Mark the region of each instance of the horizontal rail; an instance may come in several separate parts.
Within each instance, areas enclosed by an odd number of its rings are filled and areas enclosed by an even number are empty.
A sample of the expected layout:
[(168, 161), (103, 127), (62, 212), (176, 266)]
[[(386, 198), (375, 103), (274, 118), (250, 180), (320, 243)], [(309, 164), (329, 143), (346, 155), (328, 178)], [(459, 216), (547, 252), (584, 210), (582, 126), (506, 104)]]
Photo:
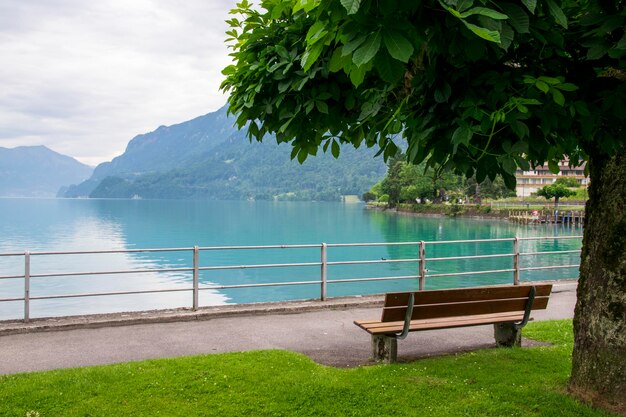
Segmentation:
[(425, 243), (428, 245), (438, 245), (449, 244), (470, 243), (484, 243), (501, 242), (505, 242), (509, 241), (511, 242), (515, 241), (515, 238), (498, 238), (496, 239), (484, 239), (462, 240), (438, 241), (426, 241)]
[(450, 257), (428, 258), (424, 259), (427, 261), (438, 261), (453, 260), (476, 259), (495, 258), (512, 257), (515, 255), (511, 253), (512, 254), (504, 254), (482, 255), (476, 255), (462, 256)]
[(394, 280), (398, 280), (415, 279), (419, 278), (419, 275), (410, 275), (406, 276), (402, 276), (382, 277), (360, 278), (356, 278), (338, 279), (327, 281), (330, 283), (339, 283), (358, 282), (377, 281)]
[(514, 269), (503, 269), (499, 270), (490, 270), (482, 271), (460, 272), (451, 273), (437, 274), (427, 274), (426, 277), (429, 278), (439, 277), (452, 276), (475, 275), (495, 273), (513, 272), (516, 270)]
[(542, 270), (555, 269), (580, 268), (579, 267), (581, 266), (578, 264), (573, 264), (569, 265), (564, 265), (552, 266), (534, 267), (530, 267), (520, 268), (520, 271)]
[(314, 248), (320, 248), (322, 244), (303, 244), (301, 245), (258, 245), (236, 246), (222, 246), (200, 247), (197, 249), (200, 251), (204, 251), (227, 250), (243, 250), (266, 249), (291, 249)]
[(274, 264), (262, 264), (240, 265), (225, 265), (221, 266), (201, 267), (198, 268), (199, 271), (226, 270), (241, 269), (258, 269), (267, 268), (290, 267), (300, 267), (317, 266), (321, 266), (321, 262), (312, 262), (310, 263), (296, 263)]
[(0, 302), (4, 302), (19, 301), (24, 301), (24, 297), (20, 297), (22, 298), (6, 298), (0, 299)]
[(56, 251), (34, 252), (29, 253), (32, 256), (39, 256), (62, 255), (78, 255), (101, 254), (129, 253), (146, 253), (169, 252), (192, 251), (193, 247), (189, 248), (157, 248), (135, 249), (121, 249), (109, 250), (87, 251)]
[(5, 279), (22, 279), (26, 277), (23, 275), (15, 275), (13, 276), (0, 276), (0, 280)]
[(537, 255), (558, 254), (562, 254), (577, 253), (581, 253), (581, 252), (580, 248), (579, 250), (555, 251), (537, 252), (526, 252), (520, 253), (520, 256), (524, 256), (524, 255), (528, 256), (533, 255)]
[(327, 262), (327, 265), (346, 265), (369, 264), (375, 264), (398, 263), (411, 263), (420, 262), (419, 257), (414, 259), (404, 259), (392, 260), (388, 259), (374, 260), (352, 261), (339, 261)]
[(415, 246), (419, 245), (419, 242), (387, 242), (383, 243), (353, 243), (331, 244), (327, 244), (327, 247), (358, 247), (369, 246), (373, 247), (388, 246)]
[(552, 240), (559, 239), (557, 240), (564, 239), (581, 239), (584, 237), (581, 235), (578, 235), (574, 236), (556, 236), (536, 237), (527, 237), (517, 238), (521, 241), (536, 240)]
[(314, 281), (301, 281), (279, 282), (266, 283), (248, 284), (220, 285), (203, 286), (198, 290), (219, 289), (226, 289), (243, 288), (260, 287), (283, 286), (308, 285), (314, 284), (318, 285), (322, 283), (319, 279)]
[(43, 300), (50, 299), (71, 298), (90, 297), (105, 296), (127, 295), (138, 294), (160, 293), (171, 292), (176, 292), (191, 291), (191, 288), (186, 288), (182, 289), (168, 289), (148, 290), (128, 291), (112, 292), (92, 293), (70, 294), (51, 295), (41, 296), (31, 296), (30, 299), (33, 300)]
[(136, 274), (141, 273), (148, 273), (171, 272), (188, 272), (193, 271), (193, 268), (158, 268), (154, 269), (130, 270), (106, 271), (80, 272), (61, 272), (57, 273), (37, 274), (31, 274), (30, 277), (33, 278), (52, 277), (77, 276), (102, 275)]

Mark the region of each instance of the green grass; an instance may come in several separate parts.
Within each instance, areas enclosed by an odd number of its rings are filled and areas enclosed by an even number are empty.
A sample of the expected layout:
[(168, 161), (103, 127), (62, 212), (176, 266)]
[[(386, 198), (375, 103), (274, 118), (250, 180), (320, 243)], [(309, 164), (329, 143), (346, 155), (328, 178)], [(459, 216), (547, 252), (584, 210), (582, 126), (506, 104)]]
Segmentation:
[(565, 393), (570, 367), (572, 340), (571, 320), (531, 323), (524, 331), (526, 337), (550, 342), (552, 346), (520, 349), (492, 349), (463, 354), (384, 366), (369, 366), (352, 369), (337, 369), (319, 365), (302, 355), (284, 351), (260, 351), (148, 361), (0, 377), (0, 416), (196, 416), (334, 416), (598, 416), (609, 415), (582, 405), (571, 398)]

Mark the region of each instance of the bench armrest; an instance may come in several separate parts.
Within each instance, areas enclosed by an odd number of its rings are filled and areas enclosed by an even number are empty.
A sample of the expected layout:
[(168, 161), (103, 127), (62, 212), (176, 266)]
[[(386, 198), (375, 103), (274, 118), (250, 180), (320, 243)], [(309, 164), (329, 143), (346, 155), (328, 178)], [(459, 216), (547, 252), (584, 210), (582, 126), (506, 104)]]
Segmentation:
[(521, 322), (517, 323), (513, 323), (516, 330), (520, 330), (521, 329), (528, 323), (534, 300), (536, 292), (535, 286), (531, 286), (527, 302), (525, 308), (524, 316)]
[(405, 339), (409, 333), (414, 304), (414, 293), (411, 292), (409, 295), (408, 303), (405, 315), (404, 323), (402, 332), (398, 334), (394, 334), (393, 337), (400, 340)]

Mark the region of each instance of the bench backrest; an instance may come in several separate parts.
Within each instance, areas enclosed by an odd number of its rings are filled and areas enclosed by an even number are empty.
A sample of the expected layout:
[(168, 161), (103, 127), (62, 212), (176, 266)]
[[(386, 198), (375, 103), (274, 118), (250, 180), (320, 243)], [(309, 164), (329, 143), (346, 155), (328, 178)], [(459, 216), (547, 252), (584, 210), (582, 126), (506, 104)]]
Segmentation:
[[(412, 320), (499, 313), (510, 312), (524, 312), (529, 295), (531, 287), (535, 286), (536, 292), (532, 309), (546, 309), (553, 284), (526, 285), (515, 285), (439, 290), (431, 290), (414, 292), (414, 304)], [(386, 293), (381, 322), (404, 321), (410, 292)]]

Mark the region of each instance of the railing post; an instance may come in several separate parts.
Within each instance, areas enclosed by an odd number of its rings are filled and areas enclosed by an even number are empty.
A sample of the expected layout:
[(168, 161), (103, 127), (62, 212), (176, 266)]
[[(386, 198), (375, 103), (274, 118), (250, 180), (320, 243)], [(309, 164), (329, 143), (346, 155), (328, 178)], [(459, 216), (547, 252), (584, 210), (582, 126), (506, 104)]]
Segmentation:
[(519, 238), (515, 237), (513, 250), (514, 252), (514, 258), (513, 256), (514, 264), (513, 266), (514, 270), (513, 284), (515, 285), (519, 285), (520, 283), (520, 261), (519, 242)]
[(194, 246), (193, 249), (193, 303), (192, 308), (195, 312), (198, 308), (199, 292), (199, 251), (198, 246)]
[(322, 242), (321, 247), (321, 293), (320, 297), (321, 301), (325, 301), (327, 297), (327, 244)]
[(30, 317), (30, 252), (26, 251), (24, 255), (25, 262), (24, 283), (24, 321), (29, 323)]
[(426, 270), (425, 241), (420, 241), (419, 244), (419, 290), (421, 291), (425, 289)]

